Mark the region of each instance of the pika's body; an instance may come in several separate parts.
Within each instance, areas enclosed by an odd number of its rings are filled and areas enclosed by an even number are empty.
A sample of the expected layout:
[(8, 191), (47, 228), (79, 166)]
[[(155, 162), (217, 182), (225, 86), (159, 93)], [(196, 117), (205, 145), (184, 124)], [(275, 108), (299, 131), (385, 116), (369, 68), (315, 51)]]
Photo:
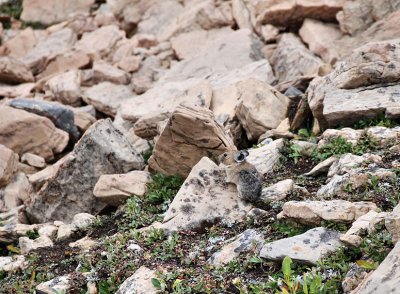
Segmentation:
[(245, 149), (240, 151), (230, 151), (226, 152), (219, 156), (220, 163), (224, 165), (226, 173), (226, 182), (235, 184), (237, 188), (240, 197), (245, 200), (250, 202), (254, 202), (259, 198), (261, 194), (262, 186), (261, 176), (257, 170), (254, 165), (246, 161), (246, 157), (250, 154)]

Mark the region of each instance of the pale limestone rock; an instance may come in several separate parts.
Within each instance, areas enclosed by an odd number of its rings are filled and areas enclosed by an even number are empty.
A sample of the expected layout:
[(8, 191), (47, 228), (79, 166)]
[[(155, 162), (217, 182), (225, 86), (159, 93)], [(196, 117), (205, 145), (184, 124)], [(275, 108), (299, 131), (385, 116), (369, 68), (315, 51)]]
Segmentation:
[(21, 270), (25, 270), (28, 266), (28, 262), (23, 255), (15, 255), (13, 256), (1, 256), (0, 259), (0, 271), (9, 272), (13, 272)]
[(361, 284), (351, 293), (354, 294), (363, 294), (386, 293), (396, 293), (399, 287), (400, 273), (399, 271), (395, 270), (399, 265), (400, 248), (400, 244), (398, 241), (389, 254), (385, 259), (373, 273), (365, 278)]
[(373, 202), (351, 202), (343, 200), (332, 200), (330, 201), (289, 201), (284, 204), (282, 212), (278, 216), (278, 218), (291, 219), (295, 220), (301, 223), (310, 224), (320, 224), (320, 222), (324, 220), (328, 221), (343, 222), (351, 222), (372, 210), (377, 212), (378, 208)]
[(287, 179), (278, 182), (266, 188), (263, 188), (260, 200), (265, 201), (280, 201), (285, 199), (287, 195), (293, 192), (295, 193), (299, 193), (301, 195), (309, 195), (309, 193), (306, 189), (295, 184), (293, 180), (291, 179)]
[(3, 83), (14, 84), (34, 82), (34, 78), (32, 73), (28, 67), (22, 62), (12, 57), (6, 56), (0, 56), (0, 82)]
[(70, 28), (65, 28), (61, 30), (51, 34), (46, 38), (38, 42), (35, 47), (26, 54), (21, 60), (27, 65), (28, 65), (34, 74), (38, 74), (44, 70), (52, 59), (59, 55), (63, 54), (69, 51), (75, 43), (77, 38), (76, 34)]
[(290, 100), (285, 96), (281, 94), (272, 87), (260, 81), (253, 79), (247, 79), (236, 84), (237, 90), (237, 97), (240, 97), (240, 101), (236, 107), (236, 115), (246, 132), (249, 140), (255, 140), (268, 129), (273, 129), (277, 127), (282, 120), (286, 117)]
[(77, 230), (77, 229), (74, 225), (68, 224), (64, 224), (60, 226), (59, 226), (56, 240), (59, 241), (65, 240), (72, 236)]
[(133, 171), (126, 174), (102, 175), (97, 182), (94, 188), (93, 194), (100, 199), (108, 204), (117, 206), (132, 195), (143, 196), (146, 192), (146, 187), (147, 183), (151, 180), (149, 172), (144, 171)]
[(48, 25), (64, 21), (77, 14), (89, 12), (91, 6), (96, 1), (92, 0), (56, 0), (49, 3), (44, 0), (24, 0), (22, 9), (21, 19), (26, 22), (37, 22), (42, 23)]
[[(135, 122), (142, 118), (141, 123), (147, 122), (146, 124), (154, 129), (159, 121), (157, 118), (164, 120), (181, 104), (195, 106), (195, 105), (207, 108), (209, 107), (211, 102), (212, 90), (209, 82), (198, 79), (190, 79), (183, 82), (171, 82), (155, 86), (144, 94), (140, 95), (129, 101), (121, 105), (121, 114), (123, 118), (129, 121)], [(140, 136), (142, 132), (135, 133)]]
[(117, 290), (116, 294), (127, 294), (131, 293), (142, 294), (154, 294), (159, 293), (159, 290), (154, 287), (151, 280), (156, 277), (156, 271), (148, 268), (142, 265), (134, 274), (123, 282)]
[(373, 139), (380, 145), (384, 147), (388, 145), (393, 145), (399, 142), (400, 138), (400, 127), (388, 128), (379, 126), (375, 126), (367, 129), (366, 134), (370, 136)]
[(71, 278), (68, 275), (64, 276), (59, 276), (49, 281), (40, 283), (40, 284), (36, 286), (36, 290), (48, 294), (53, 294), (67, 292), (69, 288), (70, 289), (71, 285), (70, 284), (70, 280)]
[(298, 37), (291, 33), (283, 34), (273, 55), (270, 61), (272, 63), (276, 76), (279, 80), (279, 82), (285, 82), (293, 80), (303, 76), (310, 76), (317, 75), (319, 69), (323, 64), (322, 60), (321, 60), (310, 52), (301, 41)]
[(340, 125), (350, 125), (358, 121), (363, 118), (369, 118), (374, 117), (379, 113), (398, 107), (400, 99), (397, 94), (399, 90), (399, 85), (395, 83), (400, 80), (399, 74), (400, 72), (399, 59), (400, 53), (400, 39), (386, 41), (369, 43), (357, 49), (347, 58), (336, 66), (335, 70), (327, 76), (314, 79), (311, 83), (307, 91), (308, 102), (314, 117), (318, 120), (320, 127), (326, 128)]
[(5, 54), (12, 57), (16, 58), (20, 58), (24, 56), (36, 45), (37, 41), (37, 36), (34, 30), (30, 27), (28, 27), (23, 30), (19, 31), (16, 36), (10, 39), (3, 43), (2, 43), (5, 49)]
[(203, 157), (193, 168), (169, 207), (164, 218), (163, 223), (155, 224), (154, 227), (163, 229), (168, 232), (184, 230), (202, 230), (205, 226), (209, 226), (213, 224), (217, 221), (221, 221), (228, 224), (243, 220), (252, 207), (251, 205), (242, 201), (239, 197), (236, 189), (234, 185), (228, 185), (225, 181), (226, 176), (224, 169), (219, 167), (208, 158)]
[(218, 251), (213, 254), (208, 261), (209, 264), (220, 266), (227, 264), (231, 261), (236, 258), (241, 254), (245, 254), (250, 252), (256, 254), (260, 251), (262, 246), (264, 243), (264, 239), (263, 235), (255, 230), (251, 229), (247, 229), (242, 233), (235, 237), (225, 242), (226, 244)]
[(20, 237), (19, 240), (19, 245), (21, 253), (21, 254), (25, 255), (31, 251), (40, 248), (48, 247), (52, 247), (53, 246), (53, 242), (52, 241), (49, 237), (45, 236), (41, 236), (36, 239), (32, 240), (27, 237)]
[(308, 46), (311, 51), (315, 54), (321, 57), (322, 60), (327, 63), (333, 63), (339, 58), (339, 54), (334, 46), (331, 45), (336, 43), (335, 42), (343, 36), (337, 25), (324, 23), (319, 21), (310, 19), (306, 19), (303, 24), (299, 32), (299, 34), (302, 39)]
[(22, 155), (24, 153), (28, 152), (36, 154), (48, 160), (53, 159), (55, 154), (62, 152), (68, 143), (69, 137), (68, 133), (56, 128), (52, 122), (47, 118), (43, 117), (21, 110), (16, 109), (6, 106), (0, 106), (0, 143), (11, 149), (15, 152)]
[[(30, 225), (17, 223), (11, 224), (13, 223), (9, 223), (2, 226), (0, 226), (0, 241), (5, 244), (12, 243), (16, 241), (21, 237), (26, 236), (27, 232), (29, 231), (33, 231), (38, 228), (38, 224)], [(3, 222), (3, 217), (2, 220)]]
[(21, 158), (21, 161), (30, 165), (31, 166), (39, 168), (44, 168), (46, 165), (44, 158), (34, 154), (30, 153), (24, 153)]
[(82, 212), (86, 212), (96, 214), (106, 206), (93, 196), (93, 189), (98, 179), (102, 174), (125, 173), (131, 170), (138, 170), (142, 169), (144, 164), (142, 156), (138, 154), (132, 146), (122, 134), (113, 127), (111, 120), (106, 120), (100, 120), (93, 125), (85, 133), (75, 146), (73, 153), (72, 151), (55, 173), (35, 196), (31, 200), (27, 208), (27, 212), (30, 218), (38, 222), (45, 222), (49, 220), (55, 220), (70, 221), (75, 214)]
[(128, 56), (121, 58), (121, 60), (116, 63), (116, 66), (121, 69), (129, 73), (135, 72), (139, 70), (141, 62), (141, 58), (136, 56)]
[(75, 49), (92, 55), (103, 57), (110, 53), (117, 42), (125, 37), (125, 32), (122, 31), (114, 24), (102, 27), (92, 32), (84, 33), (82, 37), (76, 44)]
[(0, 84), (0, 96), (9, 97), (9, 98), (22, 97), (27, 97), (31, 96), (32, 91), (35, 87), (35, 83), (23, 83), (25, 84), (13, 85)]
[(349, 128), (343, 128), (341, 129), (328, 129), (324, 131), (318, 143), (318, 147), (320, 148), (324, 145), (328, 144), (331, 139), (340, 137), (344, 138), (347, 142), (351, 143), (353, 146), (356, 145), (363, 134), (363, 130), (356, 130)]
[(199, 107), (179, 106), (172, 115), (167, 125), (162, 132), (154, 147), (153, 155), (149, 158), (149, 168), (169, 175), (179, 174), (183, 177), (188, 175), (193, 166), (195, 166), (202, 157), (206, 156), (216, 160), (219, 155), (228, 150), (236, 149), (231, 138), (227, 135), (222, 126), (217, 123), (212, 112), (207, 109)]
[(385, 221), (385, 225), (387, 229), (392, 235), (392, 239), (395, 244), (400, 238), (400, 204), (398, 204), (393, 210), (393, 211), (389, 213), (386, 217)]
[(78, 248), (83, 251), (88, 251), (92, 248), (96, 246), (98, 243), (97, 241), (90, 238), (90, 237), (87, 236), (74, 242), (69, 243), (69, 245), (67, 246), (74, 248), (74, 247)]
[(96, 84), (107, 81), (116, 84), (122, 84), (124, 85), (129, 83), (130, 77), (126, 72), (117, 68), (116, 68), (109, 64), (104, 62), (96, 62), (93, 66), (93, 74), (92, 81)]
[(44, 87), (47, 95), (52, 97), (55, 100), (60, 102), (64, 104), (72, 105), (76, 105), (80, 103), (80, 99), (82, 95), (82, 92), (80, 87), (81, 81), (81, 75), (80, 71), (76, 70), (69, 70), (69, 71), (54, 76), (48, 80)]
[(41, 226), (39, 226), (38, 232), (39, 236), (44, 236), (49, 238), (54, 241), (57, 235), (58, 231), (58, 227), (54, 225), (50, 224), (44, 224)]
[(17, 154), (16, 154), (10, 149), (5, 146), (0, 144), (0, 187), (7, 185), (10, 181), (14, 172), (17, 170), (18, 160), (19, 158)]
[(326, 174), (329, 170), (333, 163), (337, 162), (338, 160), (338, 158), (336, 156), (332, 156), (319, 163), (310, 171), (304, 174), (306, 176), (317, 176), (321, 174)]
[(331, 165), (327, 175), (329, 179), (335, 175), (342, 175), (346, 173), (351, 173), (355, 169), (366, 165), (372, 163), (379, 165), (383, 164), (382, 159), (379, 155), (369, 154), (369, 153), (359, 156), (349, 153), (340, 156), (340, 158)]
[(266, 145), (256, 148), (249, 149), (249, 156), (245, 159), (249, 162), (254, 165), (259, 172), (263, 175), (268, 173), (273, 172), (274, 167), (278, 164), (281, 156), (280, 150), (283, 146), (284, 142), (283, 139), (278, 139)]
[(276, 41), (279, 35), (279, 29), (274, 26), (268, 24), (261, 27), (261, 35), (264, 41), (267, 43), (271, 42)]
[(278, 261), (283, 260), (285, 256), (289, 256), (293, 260), (302, 263), (315, 265), (318, 261), (339, 249), (342, 245), (339, 239), (341, 234), (338, 232), (321, 227), (317, 227), (299, 235), (265, 244), (260, 253), (260, 257), (270, 260), (274, 260)]
[(28, 179), (24, 173), (18, 172), (13, 177), (10, 182), (5, 188), (0, 190), (4, 203), (5, 207), (9, 210), (15, 208), (24, 203), (30, 196), (32, 192), (32, 187), (28, 180)]
[(240, 29), (248, 29), (252, 30), (252, 25), (250, 17), (250, 13), (246, 6), (246, 4), (241, 0), (233, 0), (232, 3), (232, 12), (233, 18)]
[(111, 116), (115, 116), (117, 112), (121, 105), (124, 105), (130, 101), (134, 104), (137, 99), (129, 86), (122, 85), (118, 85), (108, 82), (103, 82), (87, 89), (83, 92), (82, 99), (87, 103), (94, 106), (98, 111), (102, 112)]
[(74, 120), (75, 124), (78, 128), (83, 134), (94, 122), (95, 124), (96, 120), (95, 116), (87, 112), (80, 108), (76, 108), (72, 107), (71, 109), (74, 113)]
[(75, 226), (77, 229), (83, 231), (89, 228), (92, 222), (95, 218), (96, 217), (92, 215), (87, 213), (79, 213), (75, 215), (74, 216), (71, 225)]

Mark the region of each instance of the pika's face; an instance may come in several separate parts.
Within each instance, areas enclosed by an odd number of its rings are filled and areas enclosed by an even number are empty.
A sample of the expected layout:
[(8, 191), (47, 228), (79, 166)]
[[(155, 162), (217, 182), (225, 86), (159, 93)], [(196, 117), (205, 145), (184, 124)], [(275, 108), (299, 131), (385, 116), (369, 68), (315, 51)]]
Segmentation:
[(244, 162), (246, 158), (249, 154), (247, 150), (242, 150), (240, 151), (228, 151), (224, 153), (219, 156), (219, 162), (226, 165), (237, 164)]

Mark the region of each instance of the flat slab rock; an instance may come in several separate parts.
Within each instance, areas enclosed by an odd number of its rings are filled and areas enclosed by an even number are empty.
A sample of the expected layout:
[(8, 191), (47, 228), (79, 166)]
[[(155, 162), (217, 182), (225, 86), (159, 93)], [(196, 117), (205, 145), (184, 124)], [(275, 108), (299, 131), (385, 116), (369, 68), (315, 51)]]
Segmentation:
[(151, 279), (156, 277), (156, 271), (148, 268), (144, 266), (142, 266), (130, 277), (125, 280), (117, 290), (116, 294), (128, 294), (132, 293), (139, 294), (152, 294), (159, 293), (159, 290), (154, 287), (151, 281)]
[(328, 255), (329, 253), (334, 252), (342, 246), (342, 244), (339, 239), (341, 235), (339, 232), (334, 231), (321, 227), (317, 227), (306, 232), (300, 235), (275, 241), (267, 244), (261, 249), (260, 256), (263, 258), (270, 260), (283, 260), (285, 256), (289, 256), (293, 260), (304, 263), (311, 264), (315, 264), (320, 260)]
[(154, 225), (167, 231), (190, 230), (198, 231), (219, 222), (233, 223), (242, 220), (253, 207), (239, 198), (238, 193), (234, 185), (229, 185), (225, 182), (226, 178), (225, 170), (219, 167), (207, 157), (203, 157), (193, 168), (180, 189), (167, 211), (162, 224)]
[(351, 202), (343, 200), (333, 200), (329, 201), (289, 201), (284, 204), (282, 212), (278, 216), (278, 218), (284, 218), (293, 219), (299, 222), (309, 224), (319, 224), (322, 220), (344, 222), (351, 222), (372, 210), (377, 211), (378, 207), (372, 202)]
[(35, 196), (27, 206), (27, 212), (30, 219), (36, 223), (45, 222), (51, 220), (59, 220), (67, 222), (71, 221), (74, 215), (81, 212), (86, 212), (96, 214), (106, 206), (101, 201), (93, 195), (93, 189), (99, 177), (104, 174), (126, 173), (131, 170), (135, 170), (142, 169), (144, 165), (143, 159), (141, 155), (137, 153), (133, 147), (128, 141), (113, 125), (110, 119), (100, 120), (90, 127), (75, 146), (74, 150), (62, 164), (55, 174), (48, 181)]
[(388, 255), (385, 259), (374, 272), (365, 279), (351, 294), (364, 294), (387, 293), (397, 293), (400, 285), (400, 271), (397, 270), (400, 265), (400, 242), (397, 242), (395, 246)]

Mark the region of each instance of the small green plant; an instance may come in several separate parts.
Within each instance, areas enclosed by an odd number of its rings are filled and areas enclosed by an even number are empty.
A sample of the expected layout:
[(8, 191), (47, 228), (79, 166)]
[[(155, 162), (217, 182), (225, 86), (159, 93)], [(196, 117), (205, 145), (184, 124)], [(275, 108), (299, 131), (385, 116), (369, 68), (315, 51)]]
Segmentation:
[(283, 281), (284, 285), (282, 287), (282, 291), (281, 293), (285, 294), (289, 293), (290, 294), (296, 294), (300, 287), (300, 283), (299, 282), (292, 274), (291, 266), (292, 262), (291, 258), (289, 256), (285, 256), (283, 260), (282, 265)]
[(26, 234), (28, 238), (33, 240), (39, 238), (40, 234), (39, 236), (38, 229), (34, 228), (36, 229), (30, 230), (29, 229), (26, 233)]
[(145, 164), (148, 164), (148, 161), (151, 156), (153, 152), (153, 145), (152, 147), (149, 143), (149, 149), (148, 149), (142, 153), (142, 154), (144, 161)]
[(312, 154), (312, 158), (317, 161), (322, 161), (334, 155), (341, 155), (347, 153), (351, 153), (353, 149), (353, 145), (344, 138), (340, 136), (339, 137), (335, 137), (331, 139), (330, 139), (329, 143), (326, 144), (319, 148), (314, 149), (313, 153)]
[(290, 154), (289, 152), (288, 156), (293, 159), (296, 164), (297, 164), (299, 160), (303, 157), (303, 154), (301, 152), (301, 146), (300, 146), (296, 144), (291, 144), (289, 148), (290, 148)]
[(374, 118), (366, 118), (362, 119), (357, 123), (353, 127), (357, 129), (362, 129), (374, 126), (380, 126), (384, 127), (391, 128), (395, 127), (397, 124), (395, 121), (389, 118), (385, 117), (385, 113), (380, 113)]

